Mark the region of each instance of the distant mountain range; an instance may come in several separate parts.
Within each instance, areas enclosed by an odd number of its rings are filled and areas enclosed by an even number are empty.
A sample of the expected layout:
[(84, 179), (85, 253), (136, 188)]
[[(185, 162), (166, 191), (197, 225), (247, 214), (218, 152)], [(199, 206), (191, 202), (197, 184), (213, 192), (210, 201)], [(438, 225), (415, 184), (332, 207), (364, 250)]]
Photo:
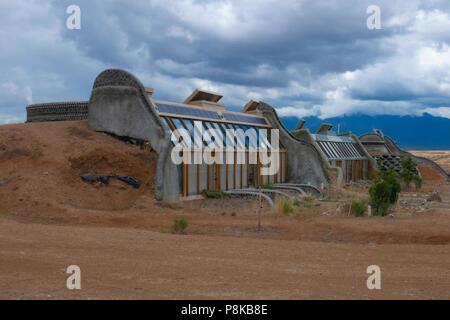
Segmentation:
[[(377, 116), (357, 115), (337, 117), (322, 120), (316, 117), (306, 117), (306, 126), (311, 132), (315, 132), (321, 123), (328, 123), (333, 125), (335, 131), (344, 132), (350, 131), (359, 136), (359, 135), (370, 132), (375, 128), (380, 129), (387, 135), (397, 141), (402, 148), (409, 150), (450, 150), (450, 118), (435, 117), (429, 114), (425, 114), (422, 116), (399, 116), (385, 115)], [(285, 117), (281, 119), (284, 125), (290, 130), (294, 129), (299, 119), (295, 117)]]

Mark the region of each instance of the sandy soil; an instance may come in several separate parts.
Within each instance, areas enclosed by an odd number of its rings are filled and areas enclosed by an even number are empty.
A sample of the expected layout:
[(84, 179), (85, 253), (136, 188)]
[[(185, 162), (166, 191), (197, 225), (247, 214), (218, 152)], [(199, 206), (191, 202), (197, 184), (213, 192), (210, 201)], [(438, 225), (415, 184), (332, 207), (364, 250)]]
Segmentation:
[[(5, 299), (257, 299), (340, 299), (353, 298), (374, 299), (421, 298), (450, 299), (450, 186), (426, 183), (427, 188), (441, 191), (444, 203), (431, 203), (426, 211), (420, 212), (399, 207), (391, 218), (349, 218), (345, 205), (349, 198), (362, 196), (361, 190), (344, 190), (338, 198), (308, 203), (294, 215), (285, 216), (277, 209), (263, 208), (262, 232), (257, 232), (256, 203), (250, 200), (226, 199), (187, 202), (177, 206), (154, 203), (152, 179), (156, 155), (148, 150), (141, 150), (104, 134), (91, 132), (84, 122), (59, 123), (0, 126), (0, 298)], [(116, 181), (107, 186), (94, 186), (81, 182), (79, 174), (89, 173), (131, 175), (145, 183), (141, 189), (137, 190)], [(366, 268), (374, 263), (382, 268), (382, 290), (374, 292), (366, 288)], [(65, 268), (74, 264), (82, 269), (82, 291), (67, 291)], [(181, 215), (190, 222), (186, 235), (172, 235), (170, 231), (173, 219)], [(421, 201), (422, 194), (412, 193), (403, 195)]]

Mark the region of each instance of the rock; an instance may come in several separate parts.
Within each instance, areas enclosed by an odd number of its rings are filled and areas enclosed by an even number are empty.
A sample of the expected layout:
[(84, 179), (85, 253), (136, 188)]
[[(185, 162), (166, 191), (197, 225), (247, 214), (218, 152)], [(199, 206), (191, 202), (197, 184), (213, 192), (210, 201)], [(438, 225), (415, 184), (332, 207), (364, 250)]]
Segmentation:
[(427, 201), (430, 202), (438, 202), (442, 203), (442, 199), (439, 193), (438, 192), (434, 192), (432, 193), (427, 197)]

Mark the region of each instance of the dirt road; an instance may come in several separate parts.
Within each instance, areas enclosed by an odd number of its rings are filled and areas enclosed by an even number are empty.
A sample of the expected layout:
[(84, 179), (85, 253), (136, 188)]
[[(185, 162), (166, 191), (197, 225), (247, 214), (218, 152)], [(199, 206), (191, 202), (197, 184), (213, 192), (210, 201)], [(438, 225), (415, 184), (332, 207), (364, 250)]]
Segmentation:
[[(414, 299), (421, 298), (450, 299), (450, 245), (388, 245), (336, 243), (201, 236), (178, 236), (142, 230), (92, 227), (70, 227), (50, 225), (29, 224), (0, 219), (0, 298), (5, 299), (238, 299), (360, 299)], [(374, 263), (382, 268), (382, 290), (374, 292), (366, 288), (366, 268)], [(70, 265), (79, 265), (82, 271), (82, 290), (74, 292), (66, 289), (67, 274), (63, 270)]]

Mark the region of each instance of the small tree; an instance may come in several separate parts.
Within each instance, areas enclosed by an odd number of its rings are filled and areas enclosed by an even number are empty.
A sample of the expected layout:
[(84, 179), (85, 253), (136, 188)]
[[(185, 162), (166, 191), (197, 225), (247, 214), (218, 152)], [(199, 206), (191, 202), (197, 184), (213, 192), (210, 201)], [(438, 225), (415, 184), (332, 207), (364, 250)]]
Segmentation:
[(414, 179), (414, 182), (416, 189), (420, 189), (422, 186), (422, 182), (423, 182), (422, 178), (417, 175), (416, 175)]
[(386, 216), (388, 212), (390, 206), (394, 204), (398, 201), (399, 194), (401, 190), (401, 187), (396, 174), (392, 170), (382, 172), (380, 176), (376, 180), (369, 190), (370, 198), (370, 203), (373, 209), (375, 215)]
[(404, 183), (406, 188), (409, 188), (413, 181), (416, 187), (417, 188), (421, 188), (422, 184), (422, 180), (418, 174), (417, 173), (417, 166), (414, 162), (409, 156), (402, 161), (402, 169), (400, 175), (401, 178)]
[(401, 191), (401, 185), (398, 178), (397, 174), (392, 170), (388, 170), (388, 171), (383, 172), (381, 176), (381, 179), (387, 182), (389, 186), (389, 203), (392, 205), (396, 203), (398, 201), (399, 195)]

